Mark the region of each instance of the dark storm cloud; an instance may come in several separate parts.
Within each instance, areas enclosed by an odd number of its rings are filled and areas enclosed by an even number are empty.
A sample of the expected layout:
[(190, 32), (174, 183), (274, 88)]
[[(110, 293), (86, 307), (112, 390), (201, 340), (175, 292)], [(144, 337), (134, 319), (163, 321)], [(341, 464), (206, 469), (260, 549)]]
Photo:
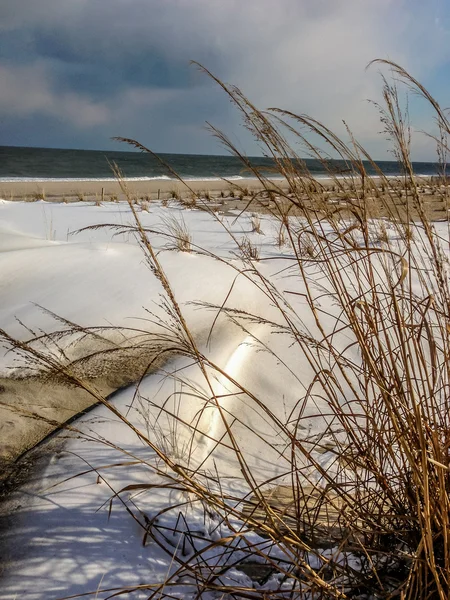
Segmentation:
[[(43, 120), (53, 119), (55, 126), (41, 143), (53, 143), (55, 139), (66, 139), (65, 145), (72, 145), (72, 139), (79, 139), (81, 129), (88, 145), (108, 145), (108, 136), (117, 134), (117, 128), (123, 125), (123, 133), (152, 131), (157, 144), (167, 150), (176, 137), (175, 130), (180, 127), (197, 129), (196, 137), (202, 134), (203, 119), (214, 117), (220, 105), (227, 112), (228, 106), (224, 98), (215, 98), (213, 107), (205, 113), (201, 90), (196, 101), (194, 89), (212, 86), (189, 65), (190, 58), (202, 59), (215, 69), (222, 61), (212, 42), (211, 32), (197, 30), (194, 11), (184, 2), (125, 1), (121, 0), (65, 1), (4, 0), (0, 8), (0, 76), (9, 90), (0, 91), (0, 143), (12, 143), (13, 139), (27, 140), (40, 137), (43, 128), (37, 125)], [(24, 101), (23, 95), (31, 95)]]
[[(35, 145), (52, 145), (106, 147), (110, 135), (134, 135), (161, 151), (209, 151), (217, 148), (202, 129), (205, 120), (236, 131), (237, 118), (226, 99), (207, 78), (188, 65), (190, 59), (198, 60), (224, 79), (240, 86), (261, 106), (280, 105), (299, 111), (313, 112), (332, 126), (339, 126), (341, 118), (351, 119), (355, 133), (369, 140), (377, 128), (364, 100), (377, 94), (373, 74), (364, 75), (366, 63), (377, 56), (389, 56), (426, 75), (448, 61), (448, 12), (441, 0), (433, 0), (425, 7), (417, 0), (318, 0), (312, 3), (295, 0), (136, 0), (2, 0), (0, 4), (0, 143), (27, 143)], [(241, 130), (237, 130), (246, 145), (249, 140)]]
[[(214, 49), (207, 41), (205, 32), (194, 42), (186, 27), (177, 31), (179, 20), (172, 22), (167, 10), (169, 4), (174, 8), (181, 3), (169, 1), (165, 5), (161, 2), (143, 1), (125, 2), (121, 0), (94, 0), (88, 3), (73, 1), (44, 2), (44, 10), (27, 15), (31, 3), (19, 0), (16, 8), (1, 15), (7, 5), (17, 5), (14, 1), (7, 0), (0, 12), (0, 20), (5, 30), (0, 42), (1, 56), (5, 58), (13, 58), (19, 62), (32, 59), (50, 63), (59, 81), (67, 79), (77, 85), (98, 87), (97, 77), (106, 86), (113, 84), (118, 88), (124, 85), (139, 85), (161, 87), (190, 87), (197, 82), (188, 68), (189, 54), (180, 51), (176, 41), (182, 35), (184, 44), (194, 49), (198, 60), (207, 59), (211, 67), (215, 66)], [(184, 8), (187, 17), (195, 18), (195, 12)], [(81, 74), (85, 74), (86, 82), (82, 81)]]

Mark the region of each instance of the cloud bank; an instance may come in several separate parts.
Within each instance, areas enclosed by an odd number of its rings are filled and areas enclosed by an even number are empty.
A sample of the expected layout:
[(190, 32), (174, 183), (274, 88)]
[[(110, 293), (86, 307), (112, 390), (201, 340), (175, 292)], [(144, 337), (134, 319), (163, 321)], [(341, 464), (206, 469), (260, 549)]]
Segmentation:
[[(376, 135), (380, 128), (376, 111), (366, 100), (379, 98), (380, 82), (375, 69), (364, 70), (370, 60), (380, 57), (398, 61), (426, 84), (439, 99), (439, 91), (446, 93), (446, 69), (450, 59), (450, 11), (443, 0), (317, 0), (310, 2), (295, 0), (92, 0), (3, 0), (0, 7), (0, 144), (95, 148), (118, 148), (109, 138), (115, 135), (136, 137), (159, 152), (221, 153), (219, 145), (203, 128), (206, 120), (224, 129), (248, 153), (256, 151), (227, 98), (207, 77), (188, 64), (191, 59), (202, 63), (221, 79), (238, 86), (260, 107), (278, 106), (317, 117), (343, 133), (343, 118), (376, 158), (388, 158), (385, 141)], [(418, 144), (416, 158), (433, 158), (426, 141)], [(426, 115), (419, 106), (415, 115), (421, 125)]]

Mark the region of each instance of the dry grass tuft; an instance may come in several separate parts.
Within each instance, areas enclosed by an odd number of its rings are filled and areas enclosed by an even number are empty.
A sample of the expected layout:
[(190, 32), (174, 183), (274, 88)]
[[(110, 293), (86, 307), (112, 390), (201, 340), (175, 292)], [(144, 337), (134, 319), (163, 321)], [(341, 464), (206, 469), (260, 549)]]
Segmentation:
[(250, 219), (252, 231), (259, 234), (263, 234), (261, 227), (261, 220), (260, 216), (256, 213), (252, 213)]
[(165, 233), (169, 240), (167, 248), (172, 249), (176, 249), (183, 252), (190, 252), (192, 249), (192, 240), (191, 235), (181, 212), (178, 216), (172, 215), (168, 216), (163, 219)]
[(45, 192), (44, 190), (39, 190), (41, 191), (35, 192), (32, 195), (32, 200), (35, 201), (45, 201), (46, 197)]
[(380, 220), (378, 226), (377, 238), (380, 243), (389, 244), (389, 237), (385, 221), (384, 220)]
[(142, 200), (140, 203), (141, 210), (145, 212), (150, 212), (150, 202), (147, 200)]
[(281, 220), (278, 231), (276, 239), (277, 246), (281, 249), (282, 247), (286, 245), (288, 241), (287, 236), (285, 223)]
[(247, 236), (243, 236), (245, 237), (240, 241), (239, 248), (241, 256), (247, 261), (259, 261), (260, 257), (259, 249), (254, 245), (251, 242)]

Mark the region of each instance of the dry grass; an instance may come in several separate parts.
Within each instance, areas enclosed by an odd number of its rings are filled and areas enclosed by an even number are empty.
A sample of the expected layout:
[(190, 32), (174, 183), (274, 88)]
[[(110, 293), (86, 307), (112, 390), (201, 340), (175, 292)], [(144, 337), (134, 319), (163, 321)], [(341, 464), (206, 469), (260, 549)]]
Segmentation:
[(163, 218), (164, 229), (164, 233), (169, 240), (167, 247), (169, 249), (176, 249), (183, 252), (190, 252), (192, 249), (192, 237), (181, 212), (178, 216), (172, 215)]
[(276, 238), (276, 243), (277, 245), (280, 249), (287, 244), (288, 240), (287, 236), (286, 227), (285, 223), (282, 220), (279, 225), (279, 226)]
[(252, 213), (250, 219), (252, 231), (256, 233), (261, 234), (263, 233), (261, 227), (261, 220), (260, 216), (256, 213)]
[(247, 236), (244, 236), (239, 244), (239, 250), (242, 257), (245, 261), (259, 261), (260, 257), (259, 249), (254, 245), (251, 242)]
[[(236, 89), (228, 87), (211, 75), (241, 111), (246, 125), (276, 162), (278, 174), (286, 179), (292, 192), (288, 195), (268, 181), (218, 130), (212, 130), (264, 185), (268, 197), (275, 205), (274, 213), (284, 225), (295, 262), (296, 276), (304, 283), (306, 303), (317, 324), (318, 335), (312, 339), (296, 325), (286, 297), (280, 300), (255, 264), (248, 242), (239, 243), (249, 265), (286, 322), (285, 335), (291, 338), (315, 373), (308, 392), (286, 422), (281, 422), (246, 389), (236, 384), (249, 403), (254, 403), (286, 441), (286, 455), (291, 485), (282, 495), (288, 500), (274, 504), (256, 483), (230, 427), (230, 418), (217, 408), (224, 423), (227, 443), (234, 448), (244, 479), (253, 491), (241, 510), (230, 497), (207, 492), (201, 477), (189, 481), (190, 493), (229, 524), (232, 516), (240, 517), (244, 531), (259, 530), (291, 558), (282, 566), (270, 558), (270, 553), (247, 544), (248, 554), (283, 576), (284, 590), (272, 588), (272, 597), (354, 598), (448, 598), (450, 592), (449, 503), (450, 481), (450, 355), (449, 297), (446, 249), (436, 235), (414, 178), (409, 153), (409, 128), (406, 116), (401, 110), (397, 88), (383, 78), (384, 107), (379, 106), (382, 121), (406, 176), (397, 182), (388, 181), (354, 138), (348, 146), (315, 119), (278, 110), (263, 114)], [(325, 192), (311, 177), (303, 162), (287, 144), (280, 129), (286, 128), (311, 154), (328, 166), (327, 156), (309, 141), (307, 133), (320, 136), (350, 167), (345, 182), (330, 172), (335, 188), (347, 196), (344, 206), (329, 206)], [(302, 436), (302, 406), (317, 396), (327, 403), (331, 421), (326, 448), (318, 441), (311, 444)], [(395, 76), (427, 99), (435, 111), (440, 131), (440, 158), (446, 156), (446, 141), (450, 126), (445, 114), (426, 91), (397, 65), (389, 64)], [(366, 171), (362, 158), (371, 163), (381, 181), (378, 210), (391, 221), (392, 234), (371, 228), (371, 204), (366, 201), (366, 190), (377, 189), (377, 184)], [(184, 561), (183, 566), (204, 590), (216, 590), (214, 573), (202, 574), (197, 561)], [(315, 540), (325, 528), (336, 548), (330, 556), (305, 541), (305, 523), (309, 524), (309, 539)], [(327, 471), (316, 457), (331, 444), (336, 457), (334, 468)], [(326, 295), (340, 315), (330, 333), (329, 314), (320, 308)], [(295, 223), (285, 215), (286, 202), (304, 216), (303, 221)], [(348, 339), (345, 352), (335, 346), (336, 329)], [(236, 587), (225, 591), (243, 598), (247, 592)], [(202, 366), (204, 358), (195, 346), (191, 353)]]
[(45, 201), (46, 197), (45, 192), (44, 190), (39, 190), (41, 191), (35, 192), (32, 195), (33, 202), (34, 201)]
[(141, 200), (140, 205), (142, 211), (146, 212), (150, 212), (150, 202), (147, 200)]
[[(389, 181), (354, 138), (347, 145), (325, 126), (310, 117), (276, 109), (268, 113), (259, 111), (239, 90), (227, 86), (209, 74), (242, 112), (245, 124), (275, 161), (277, 172), (289, 182), (290, 194), (272, 183), (216, 129), (212, 130), (262, 183), (292, 255), (290, 273), (303, 287), (301, 315), (291, 307), (289, 288), (280, 293), (258, 267), (258, 253), (247, 238), (236, 243), (247, 264), (241, 273), (255, 281), (279, 312), (286, 342), (295, 346), (314, 374), (304, 383), (306, 391), (284, 421), (239, 381), (232, 380), (197, 344), (122, 180), (121, 184), (135, 220), (134, 228), (153, 273), (161, 281), (171, 316), (172, 348), (195, 361), (204, 379), (202, 390), (206, 408), (215, 410), (225, 433), (214, 445), (231, 450), (242, 475), (243, 488), (251, 490), (242, 498), (226, 493), (220, 474), (191, 470), (175, 451), (141, 430), (135, 432), (165, 466), (164, 480), (187, 494), (191, 502), (226, 526), (229, 534), (188, 553), (168, 546), (155, 517), (144, 533), (173, 558), (174, 568), (163, 585), (148, 582), (149, 597), (173, 597), (180, 579), (189, 580), (198, 597), (209, 590), (220, 597), (257, 598), (440, 599), (450, 598), (450, 292), (448, 281), (448, 245), (438, 237), (430, 221), (410, 163), (408, 121), (401, 107), (396, 86), (383, 77), (384, 106), (379, 106), (381, 119), (406, 176), (398, 182)], [(239, 415), (225, 412), (212, 382), (218, 375), (238, 389), (238, 395), (274, 428), (278, 442), (259, 440), (286, 465), (285, 482), (257, 481), (232, 427)], [(311, 143), (308, 133), (318, 137), (349, 166), (345, 181), (329, 170), (336, 190), (351, 190), (346, 205), (330, 204), (324, 190), (313, 180), (303, 161), (286, 142), (285, 131), (329, 169), (328, 154)], [(222, 583), (220, 577), (230, 567), (254, 560), (273, 577), (270, 591)], [(60, 364), (2, 333), (4, 341), (47, 365), (74, 385), (81, 386), (134, 430), (134, 426), (67, 366)], [(445, 158), (450, 125), (445, 113), (421, 85), (395, 64), (387, 63), (397, 81), (412, 87), (432, 105), (440, 131), (438, 159)], [(325, 404), (328, 424), (325, 438), (310, 439), (304, 426), (304, 409), (318, 399)], [(389, 230), (381, 224), (374, 228), (366, 191), (378, 187), (361, 160), (369, 161), (379, 177), (382, 214), (389, 216)], [(177, 249), (189, 250), (192, 244), (184, 220), (168, 219), (165, 226)], [(314, 320), (316, 332), (313, 336), (301, 327), (306, 310)], [(324, 467), (319, 457), (330, 450), (334, 456), (332, 467)], [(206, 435), (197, 422), (188, 424), (192, 437)], [(214, 548), (220, 573), (205, 558)], [(253, 541), (256, 532), (268, 540), (265, 546)], [(447, 196), (447, 178), (440, 178), (443, 196)], [(297, 219), (287, 216), (290, 207), (304, 217)], [(174, 529), (187, 536), (185, 522)], [(326, 536), (334, 550), (323, 550)], [(132, 140), (124, 140), (145, 151), (145, 147)], [(176, 432), (177, 415), (169, 412)], [(238, 316), (229, 310), (230, 319), (236, 322)], [(262, 319), (256, 315), (245, 315), (246, 319)], [(324, 305), (335, 307), (331, 316)]]
[(318, 256), (317, 241), (314, 232), (302, 231), (298, 237), (298, 248), (299, 256), (304, 259), (308, 260), (312, 260)]

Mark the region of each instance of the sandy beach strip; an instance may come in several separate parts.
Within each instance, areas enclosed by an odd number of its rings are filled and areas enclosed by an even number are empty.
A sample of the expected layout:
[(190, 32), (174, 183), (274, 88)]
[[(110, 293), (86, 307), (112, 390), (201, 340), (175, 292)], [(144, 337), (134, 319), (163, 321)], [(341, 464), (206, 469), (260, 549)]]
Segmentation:
[[(231, 214), (230, 211), (243, 211), (248, 210), (263, 213), (279, 210), (273, 200), (280, 200), (279, 192), (289, 192), (289, 184), (286, 179), (276, 179), (262, 183), (255, 178), (229, 179), (196, 179), (183, 182), (172, 179), (143, 179), (131, 178), (124, 181), (130, 196), (135, 202), (172, 199), (192, 200), (202, 198), (213, 201), (209, 206), (224, 214)], [(0, 200), (15, 201), (77, 202), (81, 201), (101, 203), (124, 201), (126, 197), (117, 179), (80, 179), (0, 180)], [(340, 210), (352, 209), (361, 199), (361, 181), (356, 178), (338, 181), (334, 178), (321, 178), (315, 180), (312, 178), (303, 182), (305, 191), (303, 195), (304, 207), (301, 211), (291, 210), (290, 215), (303, 214), (304, 208), (316, 210), (325, 199), (326, 204)], [(364, 198), (370, 203), (372, 217), (376, 217), (397, 215), (399, 218), (406, 219), (402, 206), (406, 201), (401, 195), (404, 183), (400, 178), (391, 176), (382, 181), (380, 177), (372, 176)], [(447, 218), (449, 208), (446, 193), (428, 177), (417, 176), (419, 191), (426, 208), (430, 220), (441, 220)], [(273, 196), (269, 197), (267, 192), (259, 196), (254, 194), (268, 188), (268, 184), (272, 186)], [(415, 212), (411, 217), (416, 218)]]
[[(125, 200), (120, 184), (113, 177), (106, 179), (70, 179), (0, 180), (0, 198), (7, 200), (27, 201), (42, 200), (57, 202), (65, 201), (70, 202), (83, 200), (90, 201), (102, 200), (106, 201)], [(175, 179), (145, 179), (132, 178), (124, 180), (131, 195), (139, 199), (152, 200), (170, 198), (176, 196), (184, 198), (194, 195), (200, 196), (205, 195), (212, 197), (246, 195), (264, 189), (264, 185), (256, 178), (227, 179), (211, 178), (187, 180), (183, 183)], [(339, 188), (341, 183), (344, 189), (349, 189), (349, 180), (339, 182), (331, 177), (321, 177), (311, 181), (320, 188), (330, 191)], [(290, 187), (286, 179), (278, 178), (270, 181), (273, 186), (274, 191), (279, 190), (287, 191)], [(418, 176), (419, 185), (429, 185), (429, 177)], [(370, 178), (373, 184), (377, 185), (381, 183), (380, 177), (374, 176)], [(355, 177), (352, 181), (355, 186), (360, 189), (361, 181)], [(386, 179), (394, 181), (400, 178), (391, 176)]]
[[(119, 183), (113, 179), (108, 180), (50, 180), (28, 181), (13, 180), (9, 181), (0, 181), (0, 198), (8, 200), (27, 200), (44, 199), (48, 201), (65, 201), (91, 200), (103, 197), (105, 201), (117, 198), (123, 200), (123, 194)], [(240, 190), (257, 191), (264, 187), (255, 177), (235, 180), (226, 181), (219, 179), (187, 180), (185, 184), (175, 180), (162, 179), (126, 180), (126, 184), (131, 194), (148, 199), (161, 199), (171, 197), (173, 193), (183, 196), (187, 196), (193, 193), (200, 195), (205, 192), (218, 196), (222, 191), (226, 195), (231, 190), (238, 194)], [(287, 189), (288, 185), (285, 180), (279, 179), (273, 181), (274, 188)]]

